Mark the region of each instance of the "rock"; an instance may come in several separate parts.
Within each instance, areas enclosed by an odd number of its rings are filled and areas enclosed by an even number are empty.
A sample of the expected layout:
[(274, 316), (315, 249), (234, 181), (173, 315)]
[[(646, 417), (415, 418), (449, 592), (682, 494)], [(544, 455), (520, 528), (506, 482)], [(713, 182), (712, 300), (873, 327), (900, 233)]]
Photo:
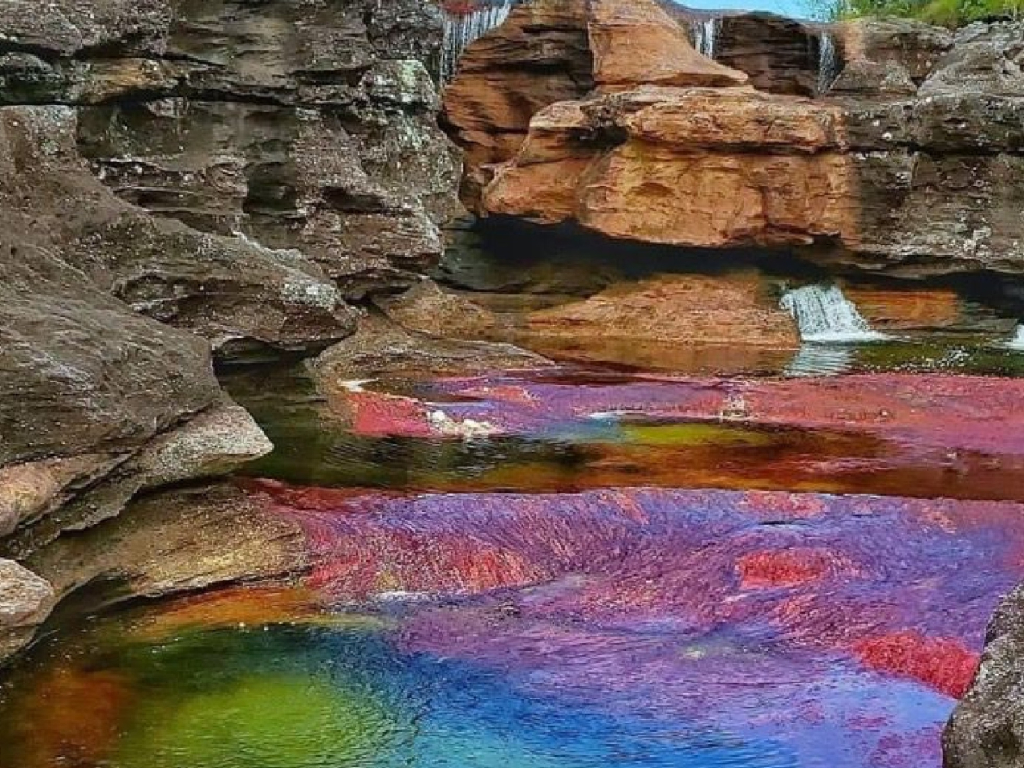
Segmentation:
[[(95, 285), (126, 301), (139, 312), (206, 336), (223, 358), (267, 348), (283, 351), (321, 348), (353, 331), (355, 312), (346, 305), (337, 289), (314, 264), (295, 251), (275, 251), (237, 237), (220, 237), (196, 231), (176, 221), (163, 221), (117, 198), (93, 176), (76, 151), (76, 112), (68, 107), (0, 107), (0, 198), (7, 248), (30, 242), (52, 251), (90, 277)], [(66, 210), (66, 200), (77, 200), (74, 210)]]
[(971, 91), (984, 93), (990, 96), (1024, 97), (1024, 22), (999, 22), (990, 24), (975, 23), (957, 32), (953, 45), (937, 63), (931, 75), (921, 84), (921, 95), (928, 95)]
[(375, 303), (387, 317), (407, 330), (445, 338), (486, 338), (494, 333), (498, 324), (498, 319), (493, 313), (465, 297), (443, 289), (432, 280), (424, 280), (404, 293), (378, 298)]
[(745, 74), (706, 58), (695, 51), (686, 33), (658, 3), (650, 0), (593, 0), (588, 9), (586, 22), (593, 59), (593, 78), (599, 90), (605, 92), (632, 89), (640, 84), (707, 87), (744, 85), (748, 79)]
[[(437, 225), (461, 210), (454, 192), (461, 169), (458, 154), (435, 124), (440, 101), (425, 65), (435, 60), (441, 40), (441, 12), (422, 0), (326, 2), (253, 4), (240, 0), (207, 5), (151, 0), (139, 5), (110, 0), (58, 0), (36, 15), (21, 0), (0, 21), (0, 37), (16, 41), (0, 55), (0, 104), (70, 104), (80, 113), (76, 139), (97, 172), (121, 198), (208, 233), (227, 235), (240, 232), (274, 250), (300, 249), (314, 259), (351, 300), (406, 287), (437, 259), (443, 247)], [(347, 330), (323, 341), (330, 342), (352, 330), (350, 316), (340, 323)], [(287, 322), (298, 334), (310, 324)], [(283, 347), (295, 347), (293, 339), (283, 338)]]
[(37, 627), (47, 618), (55, 603), (55, 593), (49, 582), (13, 561), (0, 558), (0, 664), (28, 643)]
[(1012, 333), (1013, 321), (1001, 321), (992, 314), (964, 300), (953, 289), (925, 288), (906, 290), (849, 285), (843, 287), (844, 295), (853, 303), (872, 328), (881, 331), (925, 331), (938, 332), (954, 330), (985, 330), (1006, 334)]
[[(805, 100), (783, 99), (744, 89), (693, 89), (645, 87), (630, 92), (553, 105), (535, 117), (530, 134), (514, 161), (504, 166), (484, 192), (483, 203), (487, 211), (551, 222), (570, 220), (607, 235), (661, 244), (707, 247), (812, 243), (815, 237), (850, 229), (852, 174), (839, 150), (844, 142), (838, 108)], [(594, 135), (609, 137), (608, 141), (580, 141)]]
[[(940, 85), (957, 82), (959, 68), (986, 65), (989, 71), (1016, 72), (1012, 25), (992, 25), (960, 34), (964, 49), (943, 53), (951, 43), (948, 33), (922, 24), (861, 23), (842, 26), (836, 32), (851, 59), (828, 99), (812, 100), (742, 88), (659, 87), (651, 84), (552, 103), (536, 112), (512, 159), (474, 169), (474, 137), (458, 134), (469, 148), (467, 178), (476, 191), (472, 202), (481, 215), (511, 216), (547, 224), (571, 223), (612, 238), (686, 248), (799, 247), (808, 259), (915, 278), (985, 270), (1019, 274), (1024, 264), (1020, 162), (1024, 144), (1024, 98), (1014, 95), (1006, 77), (980, 89)], [(449, 94), (448, 113), (458, 113), (457, 94)], [(481, 84), (465, 72), (466, 86)], [(885, 29), (897, 40), (883, 44)]]
[(723, 65), (747, 74), (751, 85), (761, 91), (784, 94), (814, 96), (817, 91), (819, 62), (819, 38), (815, 31), (800, 22), (770, 13), (742, 13), (722, 15), (716, 42), (715, 59)]
[(346, 387), (351, 381), (389, 375), (469, 374), (504, 369), (539, 368), (551, 364), (546, 359), (510, 344), (472, 341), (443, 340), (405, 330), (382, 317), (371, 315), (362, 320), (358, 333), (325, 351), (315, 361), (313, 369), (319, 388), (327, 395)]
[(120, 599), (142, 596), (151, 598), (206, 588), (217, 584), (285, 577), (302, 572), (307, 563), (300, 528), (270, 509), (264, 498), (224, 483), (203, 488), (166, 491), (135, 502), (121, 515), (75, 537), (62, 537), (27, 561), (27, 565), (50, 581), (60, 597), (87, 583), (112, 582), (121, 589)]
[(1020, 708), (1024, 698), (1024, 678), (1020, 664), (1024, 656), (1024, 586), (1018, 586), (1001, 604), (989, 626), (980, 668), (970, 689), (958, 705), (946, 727), (943, 738), (944, 766), (948, 768), (1015, 768), (1024, 762), (1024, 731), (1022, 727), (1024, 716)]
[(908, 19), (888, 18), (862, 18), (831, 25), (830, 30), (837, 39), (847, 65), (855, 61), (866, 61), (898, 67), (905, 71), (912, 82), (919, 85), (927, 78), (940, 59), (953, 44), (953, 36), (947, 29)]
[(490, 166), (510, 160), (526, 135), (532, 115), (554, 102), (580, 98), (594, 88), (594, 66), (585, 17), (584, 0), (544, 0), (517, 5), (505, 23), (468, 46), (460, 60), (458, 74), (444, 92), (444, 121), (455, 139), (465, 152), (465, 173), (462, 184), (462, 201), (474, 209), (481, 188), (488, 182)]
[(661, 342), (682, 345), (750, 345), (781, 349), (797, 349), (801, 343), (792, 317), (778, 307), (778, 301), (765, 295), (757, 275), (736, 275), (726, 276), (677, 275), (656, 277), (634, 284), (617, 285), (583, 301), (533, 313), (528, 318), (528, 330), (547, 336), (631, 341), (636, 343)]

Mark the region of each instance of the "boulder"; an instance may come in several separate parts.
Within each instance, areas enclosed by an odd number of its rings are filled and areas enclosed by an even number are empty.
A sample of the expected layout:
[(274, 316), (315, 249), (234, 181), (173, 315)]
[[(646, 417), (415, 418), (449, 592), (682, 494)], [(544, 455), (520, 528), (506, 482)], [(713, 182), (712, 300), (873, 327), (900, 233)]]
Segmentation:
[(990, 623), (980, 667), (970, 689), (958, 705), (946, 727), (943, 738), (944, 768), (1016, 768), (1024, 762), (1024, 667), (1024, 586), (1018, 586), (1002, 603)]

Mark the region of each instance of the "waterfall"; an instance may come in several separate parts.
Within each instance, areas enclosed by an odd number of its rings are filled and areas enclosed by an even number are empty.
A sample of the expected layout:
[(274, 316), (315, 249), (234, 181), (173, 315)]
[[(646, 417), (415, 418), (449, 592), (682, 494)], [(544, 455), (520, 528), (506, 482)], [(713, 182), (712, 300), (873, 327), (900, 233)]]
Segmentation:
[(710, 18), (702, 20), (693, 20), (690, 25), (691, 36), (694, 48), (702, 55), (710, 59), (715, 59), (717, 38), (721, 27), (721, 18)]
[(817, 91), (819, 95), (827, 92), (839, 76), (841, 63), (834, 36), (828, 31), (823, 29), (818, 36), (818, 70)]
[(884, 339), (885, 335), (872, 330), (866, 320), (862, 317), (853, 303), (848, 300), (836, 285), (810, 285), (787, 291), (782, 298), (780, 306), (791, 314), (797, 323), (803, 340), (813, 342), (854, 342)]
[(444, 29), (439, 70), (439, 78), (442, 83), (448, 82), (454, 77), (460, 56), (470, 44), (488, 32), (504, 23), (519, 0), (473, 0), (473, 2), (460, 3), (456, 9), (450, 6), (444, 8)]
[(1015, 335), (1011, 341), (1007, 342), (1005, 346), (1010, 349), (1024, 351), (1024, 323), (1017, 325)]

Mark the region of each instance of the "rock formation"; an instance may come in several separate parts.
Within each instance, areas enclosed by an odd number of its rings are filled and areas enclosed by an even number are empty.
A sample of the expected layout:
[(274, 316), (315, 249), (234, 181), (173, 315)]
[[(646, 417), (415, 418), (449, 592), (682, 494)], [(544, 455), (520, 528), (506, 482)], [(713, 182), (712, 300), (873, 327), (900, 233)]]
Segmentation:
[[(743, 88), (746, 74), (717, 65), (720, 81), (711, 83), (634, 72), (604, 89), (595, 39), (605, 48), (643, 36), (658, 40), (650, 47), (685, 68), (695, 55), (678, 24), (652, 1), (635, 3), (624, 24), (601, 29), (600, 4), (573, 18), (574, 27), (587, 29), (594, 89), (581, 96), (537, 87), (560, 73), (579, 73), (587, 52), (576, 49), (574, 58), (548, 62), (543, 80), (523, 74), (517, 82), (497, 84), (486, 75), (503, 67), (503, 35), (525, 36), (523, 47), (543, 51), (549, 29), (530, 27), (527, 13), (515, 10), (506, 26), (470, 45), (465, 57), (473, 64), (462, 69), (444, 99), (454, 138), (468, 150), (464, 201), (482, 215), (501, 214), (548, 222), (574, 221), (589, 229), (618, 238), (688, 247), (799, 246), (816, 258), (855, 264), (860, 268), (914, 276), (980, 270), (1019, 272), (1023, 266), (1020, 177), (1022, 148), (1019, 49), (1007, 41), (1023, 36), (1020, 24), (973, 25), (955, 36), (923, 25), (859, 22), (835, 31), (848, 62), (829, 99), (815, 100)], [(520, 105), (515, 121), (500, 125), (469, 105), (497, 101)], [(587, 87), (586, 75), (572, 77), (577, 93)], [(534, 16), (551, 4), (543, 1), (530, 6)]]
[(1021, 703), (1023, 699), (1021, 665), (1024, 658), (1024, 584), (1005, 599), (989, 625), (981, 666), (971, 689), (959, 704), (945, 731), (943, 740), (944, 764), (945, 768), (1015, 768), (1020, 765), (1024, 735), (1022, 724)]
[[(313, 354), (355, 333), (361, 312), (353, 304), (418, 283), (443, 250), (439, 225), (460, 208), (455, 193), (460, 167), (458, 153), (437, 127), (438, 96), (427, 69), (440, 45), (440, 15), (433, 4), (411, 0), (382, 4), (374, 0), (200, 4), (174, 0), (60, 0), (50, 3), (7, 0), (0, 22), (0, 555), (21, 561), (0, 560), (0, 661), (28, 640), (57, 599), (92, 579), (121, 579), (131, 593), (157, 594), (302, 567), (284, 532), (261, 524), (258, 506), (227, 486), (161, 493), (163, 488), (222, 475), (273, 447), (250, 416), (221, 390), (212, 362)], [(249, 546), (238, 547), (242, 528)]]

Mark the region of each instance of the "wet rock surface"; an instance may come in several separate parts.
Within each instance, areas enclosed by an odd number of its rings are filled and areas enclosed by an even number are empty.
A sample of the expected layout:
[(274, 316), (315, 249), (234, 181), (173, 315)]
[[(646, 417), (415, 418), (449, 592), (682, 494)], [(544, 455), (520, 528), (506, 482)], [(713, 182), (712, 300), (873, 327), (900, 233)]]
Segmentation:
[(30, 641), (34, 631), (48, 616), (55, 602), (54, 590), (48, 582), (12, 560), (0, 559), (0, 663), (19, 650)]

